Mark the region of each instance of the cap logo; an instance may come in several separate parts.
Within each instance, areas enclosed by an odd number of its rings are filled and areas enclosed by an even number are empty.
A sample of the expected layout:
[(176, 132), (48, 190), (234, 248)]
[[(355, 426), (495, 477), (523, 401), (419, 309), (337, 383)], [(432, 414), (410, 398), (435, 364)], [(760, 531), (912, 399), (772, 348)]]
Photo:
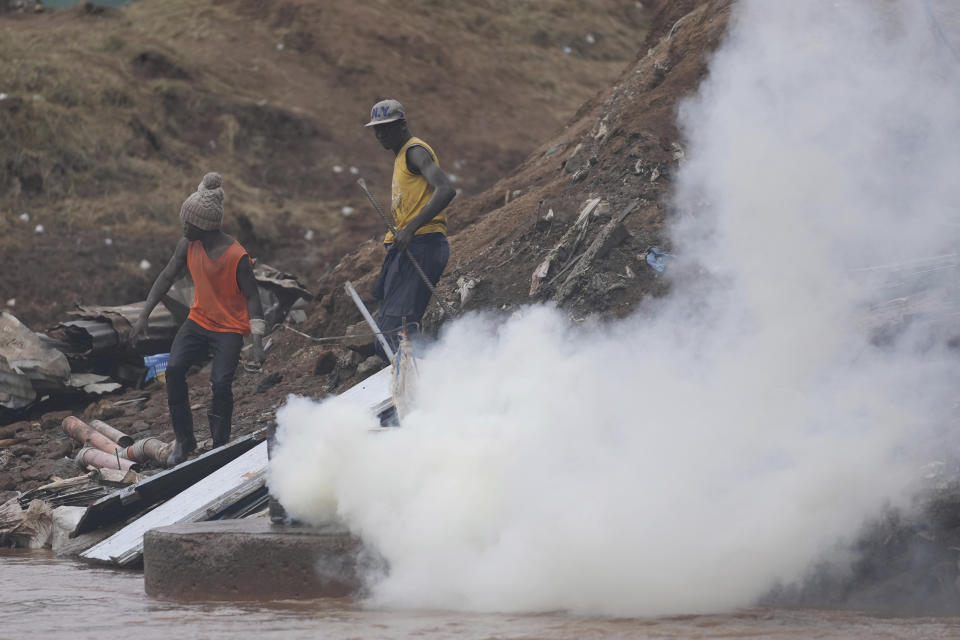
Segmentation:
[(375, 105), (371, 112), (371, 119), (374, 120), (383, 118), (388, 117), (391, 113), (391, 105), (381, 105), (377, 106)]

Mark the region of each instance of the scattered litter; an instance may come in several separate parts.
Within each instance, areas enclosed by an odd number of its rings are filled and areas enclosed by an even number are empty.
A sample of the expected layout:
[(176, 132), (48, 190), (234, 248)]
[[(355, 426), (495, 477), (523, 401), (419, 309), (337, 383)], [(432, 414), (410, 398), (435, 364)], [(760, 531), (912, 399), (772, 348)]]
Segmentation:
[(448, 174), (448, 180), (452, 183), (456, 183), (459, 177), (455, 174)]
[(35, 234), (40, 234), (44, 233), (44, 228), (42, 224), (37, 224), (34, 230)]
[(628, 264), (625, 267), (625, 274), (624, 274), (626, 278), (631, 279), (635, 278), (635, 274)]
[(460, 297), (460, 302), (462, 308), (472, 295), (473, 289), (478, 285), (479, 281), (472, 278), (468, 278), (461, 276), (457, 281), (457, 291)]
[(145, 378), (145, 382), (150, 380), (156, 377), (161, 383), (165, 383), (165, 371), (169, 358), (170, 353), (161, 353), (142, 357), (144, 366), (149, 367)]
[(21, 221), (28, 222), (30, 219), (30, 214), (25, 212), (20, 215), (19, 218)]
[(666, 264), (666, 258), (673, 257), (672, 254), (665, 253), (660, 249), (656, 247), (651, 247), (647, 250), (645, 259), (648, 265), (656, 271), (662, 274), (665, 270)]
[(544, 157), (550, 157), (567, 146), (563, 143), (559, 143), (561, 144), (556, 144), (552, 146), (544, 153)]
[(587, 43), (592, 45), (596, 42), (596, 38), (595, 37), (592, 33), (587, 33), (584, 39)]
[(105, 238), (104, 243), (106, 244), (104, 245), (110, 246), (114, 243), (113, 242), (111, 238)]
[(594, 135), (594, 139), (599, 140), (605, 137), (608, 133), (608, 128), (605, 121), (600, 121), (597, 133)]
[(358, 175), (359, 173), (359, 169), (356, 167), (351, 166), (349, 170), (352, 175)]
[(139, 264), (140, 269), (145, 271), (150, 269), (151, 268), (151, 264), (148, 260), (144, 259), (143, 258)]
[(278, 43), (276, 44), (276, 48), (278, 51), (282, 51), (285, 48), (283, 43)]
[(564, 46), (563, 49), (563, 53), (569, 55), (572, 51), (571, 47), (568, 46)]
[(116, 401), (112, 403), (112, 407), (118, 407), (136, 403), (144, 402), (148, 400), (150, 396), (141, 396), (134, 398)]
[(9, 97), (7, 93), (0, 93), (0, 101), (6, 100)]
[(673, 149), (673, 159), (679, 163), (685, 159), (685, 152), (682, 146), (678, 142), (674, 142), (670, 144)]
[(304, 235), (304, 239), (308, 241), (311, 241), (314, 237), (314, 232), (311, 228), (311, 230), (307, 230)]
[(354, 207), (348, 206), (344, 206), (341, 210), (342, 215), (347, 216), (351, 216), (355, 211)]
[(11, 298), (6, 301), (6, 306), (10, 307), (14, 307), (16, 304), (16, 300), (15, 298)]
[(334, 165), (332, 168), (333, 172), (338, 174), (343, 172), (344, 168), (340, 165)]
[(544, 220), (549, 221), (553, 219), (555, 215), (553, 210), (552, 208), (548, 208), (548, 210), (544, 217)]
[(256, 102), (257, 106), (258, 106), (262, 107), (266, 105), (268, 101), (265, 99), (261, 99)]
[(34, 549), (42, 548), (48, 544), (52, 535), (52, 510), (43, 500), (32, 500), (25, 511), (15, 497), (0, 505), (0, 542), (5, 546), (16, 546)]

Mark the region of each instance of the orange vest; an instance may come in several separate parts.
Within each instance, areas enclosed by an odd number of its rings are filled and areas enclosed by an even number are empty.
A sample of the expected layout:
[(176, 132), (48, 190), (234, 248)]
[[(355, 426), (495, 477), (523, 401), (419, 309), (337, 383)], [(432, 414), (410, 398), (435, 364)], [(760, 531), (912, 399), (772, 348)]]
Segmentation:
[(194, 283), (194, 300), (189, 313), (189, 318), (205, 329), (216, 332), (230, 332), (248, 335), (250, 330), (246, 298), (241, 291), (237, 282), (237, 268), (242, 259), (250, 260), (244, 248), (236, 240), (217, 260), (210, 259), (205, 250), (202, 241), (189, 241), (187, 257), (188, 268)]

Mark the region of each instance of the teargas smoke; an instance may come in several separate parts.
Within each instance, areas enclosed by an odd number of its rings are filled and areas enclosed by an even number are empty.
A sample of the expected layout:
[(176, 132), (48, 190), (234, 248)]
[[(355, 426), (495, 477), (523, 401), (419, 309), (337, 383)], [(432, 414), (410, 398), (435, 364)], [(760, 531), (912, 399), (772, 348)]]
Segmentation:
[(885, 302), (957, 271), (915, 268), (957, 251), (960, 156), (960, 65), (942, 39), (935, 38), (922, 2), (743, 0), (702, 87), (680, 110), (688, 158), (679, 175), (675, 200), (673, 295), (646, 305), (631, 319), (610, 326), (572, 327), (561, 311), (529, 307), (506, 320), (476, 314), (453, 323), (422, 365), (417, 402), (401, 428), (372, 437), (366, 408), (294, 399), (279, 413), (281, 440), (271, 482), (291, 514), (317, 523), (339, 517), (385, 557), (390, 571), (371, 586), (377, 605), (488, 611), (569, 611), (624, 616), (706, 612), (750, 605), (776, 582), (797, 579), (821, 554), (849, 538), (885, 505), (901, 503), (932, 447), (949, 446), (958, 359), (924, 323), (879, 338), (871, 328)]

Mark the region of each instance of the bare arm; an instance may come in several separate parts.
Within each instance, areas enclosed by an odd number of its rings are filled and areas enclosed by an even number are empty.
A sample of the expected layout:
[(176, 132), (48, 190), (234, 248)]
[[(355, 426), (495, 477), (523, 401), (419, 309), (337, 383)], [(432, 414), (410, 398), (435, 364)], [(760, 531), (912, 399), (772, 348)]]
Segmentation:
[(148, 320), (150, 314), (180, 275), (187, 264), (187, 251), (189, 242), (185, 238), (181, 238), (176, 246), (174, 253), (153, 284), (141, 313), (131, 330), (127, 340), (131, 344), (135, 343), (140, 334), (147, 336)]
[(406, 151), (408, 166), (416, 169), (434, 189), (434, 193), (421, 212), (405, 227), (398, 232), (395, 242), (398, 250), (403, 251), (409, 244), (418, 229), (444, 210), (454, 198), (456, 193), (447, 176), (433, 160), (430, 154), (421, 146), (413, 146)]
[[(258, 290), (249, 258), (240, 260), (237, 269), (237, 282), (240, 289), (246, 299), (248, 316), (252, 320), (263, 320), (263, 312)], [(253, 349), (251, 360), (259, 366), (264, 362), (265, 356), (262, 345), (262, 334), (251, 332), (251, 338)]]

